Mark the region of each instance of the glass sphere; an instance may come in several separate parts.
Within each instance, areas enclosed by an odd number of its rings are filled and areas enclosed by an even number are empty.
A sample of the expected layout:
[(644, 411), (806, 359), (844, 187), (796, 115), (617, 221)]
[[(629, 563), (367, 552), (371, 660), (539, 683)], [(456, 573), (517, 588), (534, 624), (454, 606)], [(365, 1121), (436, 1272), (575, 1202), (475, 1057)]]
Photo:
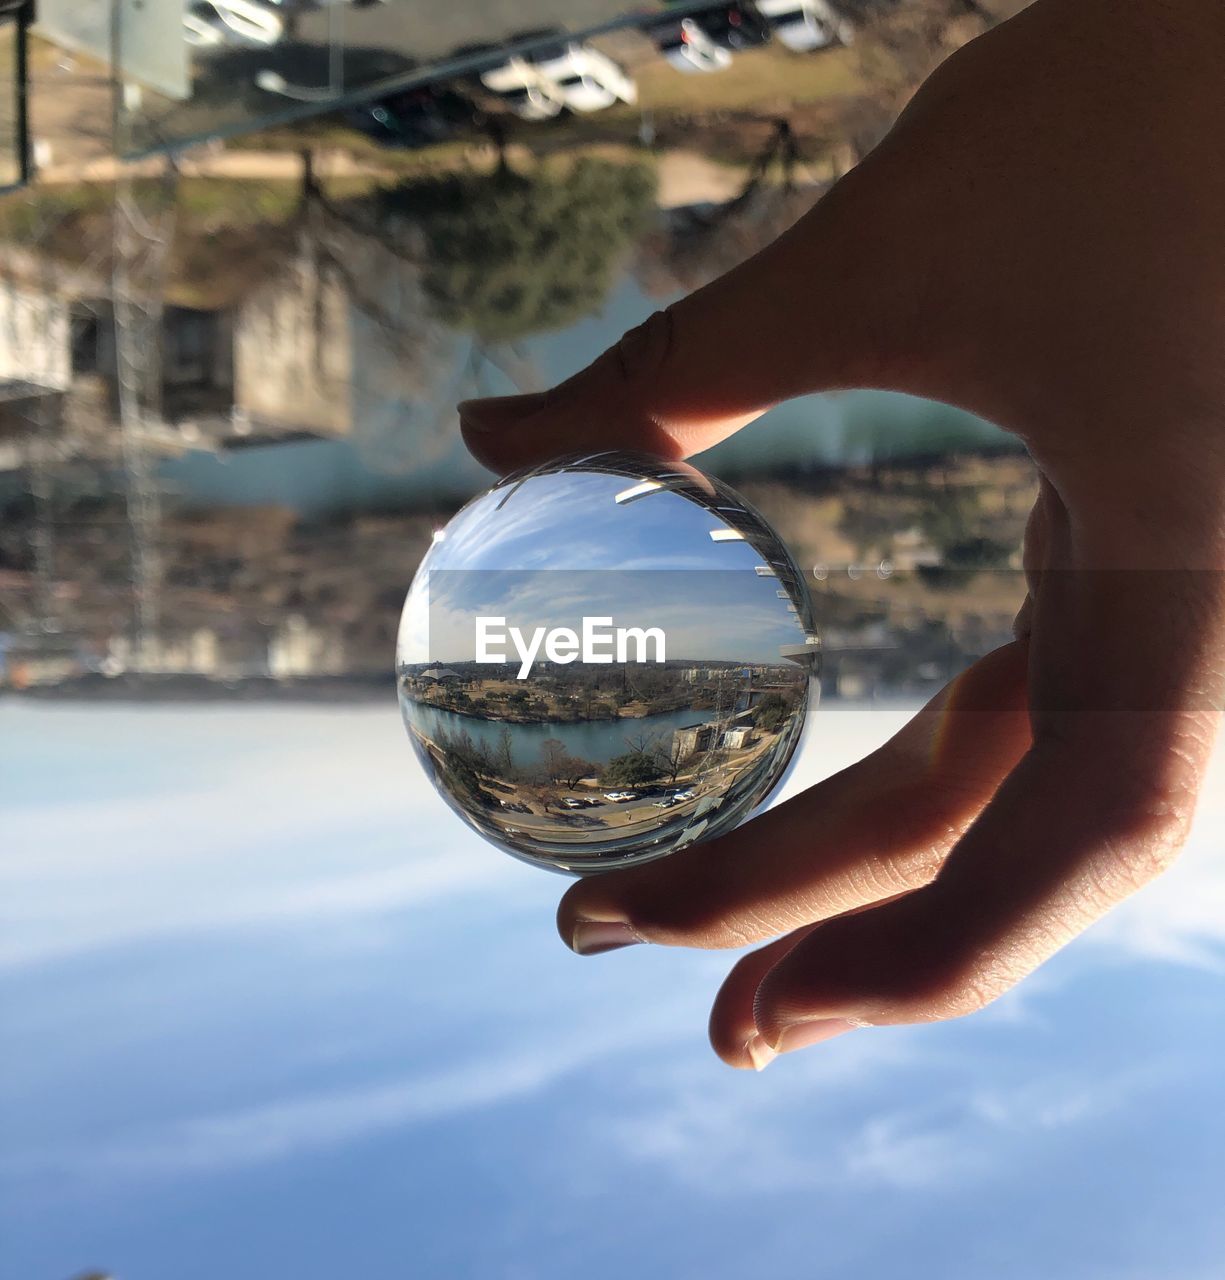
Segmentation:
[(795, 751), (817, 684), (819, 644), (803, 579), (781, 541), (757, 512), (727, 486), (689, 465), (626, 452), (565, 458), (509, 476), (466, 505), (436, 536), (408, 591), (397, 642), (397, 686), (405, 724), (417, 754), (443, 797), (468, 824), (504, 851), (541, 867), (581, 874), (643, 862), (730, 830), (760, 806), (780, 782)]

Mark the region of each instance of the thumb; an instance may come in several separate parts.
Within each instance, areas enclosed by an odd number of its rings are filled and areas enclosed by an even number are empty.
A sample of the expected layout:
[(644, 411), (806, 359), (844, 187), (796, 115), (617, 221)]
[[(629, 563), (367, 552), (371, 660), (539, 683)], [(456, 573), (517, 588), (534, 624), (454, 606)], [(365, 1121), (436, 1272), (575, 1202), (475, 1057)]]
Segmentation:
[(622, 448), (644, 450), (673, 460), (703, 450), (740, 429), (774, 404), (807, 392), (855, 386), (921, 392), (915, 341), (920, 311), (919, 286), (924, 277), (918, 219), (893, 175), (884, 147), (831, 189), (799, 223), (753, 258), (633, 329), (585, 369), (550, 391), (461, 403), (461, 425), (468, 448), (483, 463), (500, 473), (573, 450)]

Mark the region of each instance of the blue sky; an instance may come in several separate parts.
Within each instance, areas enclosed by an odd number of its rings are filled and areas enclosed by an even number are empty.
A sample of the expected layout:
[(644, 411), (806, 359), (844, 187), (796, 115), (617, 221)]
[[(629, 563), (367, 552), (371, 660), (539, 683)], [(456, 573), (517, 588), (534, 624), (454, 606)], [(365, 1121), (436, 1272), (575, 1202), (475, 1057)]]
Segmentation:
[[(526, 1277), (742, 1277), (749, 1274), (976, 1279), (1217, 1280), (1225, 1245), (1220, 1203), (1225, 1182), (1225, 866), (1225, 758), (1219, 752), (1191, 847), (1177, 868), (983, 1015), (947, 1026), (857, 1032), (754, 1075), (729, 1072), (705, 1047), (707, 1005), (732, 957), (643, 948), (582, 961), (556, 941), (551, 917), (563, 880), (508, 860), (474, 838), (427, 788), (392, 707), (382, 710), (35, 708), (6, 703), (0, 710), (0, 1021), (7, 1050), (0, 1085), (0, 1276), (52, 1280), (103, 1265), (123, 1280), (367, 1276)], [(890, 733), (901, 713), (820, 708), (791, 788), (846, 763)]]
[[(581, 628), (582, 616), (614, 616), (616, 626), (659, 627), (666, 632), (668, 657), (778, 662), (780, 646), (803, 642), (803, 628), (778, 595), (779, 581), (754, 573), (764, 554), (747, 541), (712, 542), (711, 532), (728, 529), (722, 516), (664, 489), (620, 506), (613, 496), (633, 486), (634, 480), (606, 474), (569, 473), (533, 477), (513, 488), (496, 489), (475, 499), (448, 524), (420, 567), (401, 620), (397, 658), (402, 663), (465, 661), (474, 657), (474, 619), (477, 614), (504, 616), (529, 633), (539, 626)], [(785, 554), (782, 548), (764, 528), (761, 541), (775, 555)]]
[[(451, 662), (472, 661), (475, 656), (475, 620), (479, 616), (504, 618), (496, 630), (503, 636), (508, 626), (518, 626), (522, 637), (531, 637), (538, 628), (568, 627), (581, 637), (584, 617), (613, 619), (599, 628), (604, 636), (621, 627), (657, 628), (665, 634), (664, 658), (673, 660), (688, 658), (749, 663), (781, 663), (780, 648), (803, 643), (805, 633), (797, 615), (788, 611), (788, 600), (778, 598), (778, 580), (755, 575), (750, 565), (737, 571), (717, 570), (690, 572), (601, 570), (590, 573), (547, 570), (537, 572), (443, 571), (428, 574), (428, 656), (415, 661)], [(419, 637), (409, 625), (401, 631), (402, 662), (423, 651)], [(496, 648), (513, 656), (514, 642), (508, 639)], [(612, 652), (610, 640), (600, 642), (601, 652)], [(405, 617), (411, 621), (416, 609), (407, 605)]]

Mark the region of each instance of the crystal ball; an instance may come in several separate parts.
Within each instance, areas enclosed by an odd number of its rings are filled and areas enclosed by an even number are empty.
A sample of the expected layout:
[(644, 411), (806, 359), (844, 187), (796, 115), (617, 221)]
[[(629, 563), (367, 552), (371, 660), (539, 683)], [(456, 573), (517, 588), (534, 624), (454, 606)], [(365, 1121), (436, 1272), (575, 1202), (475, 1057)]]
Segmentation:
[(816, 696), (820, 645), (804, 580), (783, 544), (759, 513), (725, 484), (689, 465), (636, 454), (611, 453), (564, 458), (508, 476), (466, 505), (435, 536), (407, 594), (396, 645), (397, 688), (404, 721), (416, 753), (443, 798), (465, 822), (502, 850), (540, 867), (579, 875), (644, 862), (729, 831), (761, 806), (784, 777)]

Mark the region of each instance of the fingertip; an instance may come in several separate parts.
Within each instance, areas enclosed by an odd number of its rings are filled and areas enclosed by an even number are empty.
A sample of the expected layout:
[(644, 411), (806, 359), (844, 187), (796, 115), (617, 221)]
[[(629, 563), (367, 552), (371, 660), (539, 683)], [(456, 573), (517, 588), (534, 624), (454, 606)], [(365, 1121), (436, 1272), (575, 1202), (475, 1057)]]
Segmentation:
[(712, 1048), (722, 1061), (736, 1069), (761, 1071), (776, 1055), (760, 1034), (754, 1018), (754, 1000), (763, 976), (818, 925), (804, 927), (741, 957), (729, 972), (714, 1000), (708, 1024), (708, 1034)]
[(463, 429), (478, 436), (502, 432), (520, 422), (545, 405), (547, 394), (541, 391), (516, 395), (478, 398), (461, 401), (457, 407)]
[(469, 451), (478, 462), (496, 472), (503, 473), (538, 459), (541, 451), (537, 432), (531, 430), (531, 420), (546, 404), (546, 393), (531, 393), (522, 395), (468, 400), (458, 403), (461, 434)]
[(831, 981), (834, 958), (843, 954), (840, 949), (827, 947), (831, 930), (828, 924), (817, 938), (795, 946), (763, 975), (752, 998), (752, 1015), (757, 1033), (775, 1054), (790, 1052), (833, 1037), (865, 1023), (852, 983)]
[(762, 1070), (774, 1055), (760, 1038), (754, 1028), (741, 1026), (739, 1019), (729, 1019), (721, 1016), (717, 1006), (712, 1012), (708, 1030), (709, 1043), (716, 1056), (729, 1067), (738, 1070)]
[(497, 446), (496, 438), (472, 427), (466, 422), (461, 420), (461, 435), (468, 452), (480, 465), (496, 473), (501, 474), (513, 468), (507, 466)]
[(600, 900), (585, 901), (583, 881), (562, 897), (557, 910), (557, 930), (563, 942), (578, 955), (591, 955), (649, 941), (638, 929), (626, 913), (615, 904)]
[(581, 880), (578, 885), (567, 891), (559, 902), (556, 914), (556, 926), (559, 936), (566, 945), (572, 949), (575, 922), (578, 918), (578, 912), (576, 908), (573, 895), (581, 885)]

